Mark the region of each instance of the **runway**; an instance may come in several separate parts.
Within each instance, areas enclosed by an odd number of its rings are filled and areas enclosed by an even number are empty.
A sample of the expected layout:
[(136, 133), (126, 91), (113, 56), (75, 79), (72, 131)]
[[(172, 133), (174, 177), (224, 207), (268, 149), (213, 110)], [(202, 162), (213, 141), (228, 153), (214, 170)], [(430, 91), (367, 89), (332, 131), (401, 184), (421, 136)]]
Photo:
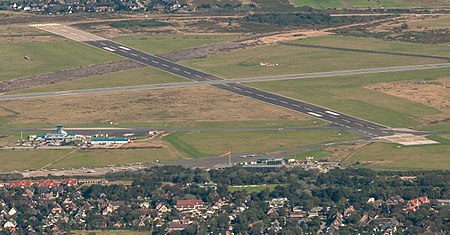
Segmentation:
[[(108, 40), (99, 37), (67, 26), (62, 26), (53, 24), (49, 26), (35, 25), (35, 27), (75, 40), (82, 42), (97, 48), (138, 62), (191, 80), (195, 83), (205, 83), (213, 87), (246, 97), (276, 106), (281, 107), (301, 113), (330, 122), (332, 126), (344, 128), (350, 132), (361, 136), (373, 138), (374, 137), (391, 135), (395, 132), (388, 127), (332, 110), (322, 107), (254, 88), (229, 80), (225, 80), (216, 76), (181, 65), (158, 56), (154, 55)], [(322, 73), (323, 76), (342, 75), (346, 73), (332, 72)], [(434, 68), (450, 67), (450, 63), (434, 64)], [(383, 67), (379, 69), (369, 69), (364, 72), (370, 72), (383, 71)], [(422, 65), (415, 68), (423, 68), (431, 65)], [(59, 92), (63, 95), (68, 95), (71, 93), (63, 92)], [(276, 79), (276, 77), (267, 77), (264, 79)], [(353, 71), (357, 75), (357, 71)]]
[(440, 64), (431, 64), (408, 66), (389, 67), (354, 70), (347, 70), (301, 74), (257, 77), (241, 78), (222, 80), (210, 80), (190, 82), (168, 83), (131, 86), (116, 87), (96, 88), (77, 90), (58, 91), (50, 92), (38, 92), (21, 94), (7, 95), (0, 95), (0, 101), (18, 100), (27, 99), (51, 97), (74, 95), (81, 95), (113, 92), (136, 91), (153, 90), (166, 89), (181, 88), (212, 85), (231, 83), (242, 83), (255, 82), (274, 81), (293, 80), (314, 78), (331, 77), (346, 76), (368, 74), (391, 72), (422, 70), (445, 68), (450, 67), (450, 63), (442, 63)]

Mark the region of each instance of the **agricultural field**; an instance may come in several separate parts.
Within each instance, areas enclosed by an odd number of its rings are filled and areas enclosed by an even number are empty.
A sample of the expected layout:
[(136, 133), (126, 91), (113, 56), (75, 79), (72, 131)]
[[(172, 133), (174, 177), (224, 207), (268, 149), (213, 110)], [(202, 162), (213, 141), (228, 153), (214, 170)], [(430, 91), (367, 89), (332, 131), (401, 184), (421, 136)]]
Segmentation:
[(441, 113), (438, 109), (402, 98), (361, 87), (371, 84), (396, 81), (417, 80), (444, 77), (450, 76), (448, 69), (437, 69), (435, 70), (373, 74), (353, 76), (283, 81), (253, 83), (252, 86), (323, 106), (348, 114), (392, 127), (416, 127), (435, 120)]
[[(2, 66), (0, 66), (0, 81), (9, 80), (21, 77), (55, 71), (62, 69), (73, 68), (81, 66), (104, 63), (110, 61), (115, 61), (120, 59), (120, 57), (98, 50), (93, 49), (86, 45), (77, 42), (69, 41), (60, 41), (56, 42), (34, 42), (12, 43), (0, 43), (0, 61), (2, 61)], [(25, 59), (26, 55), (29, 59)]]
[(151, 35), (129, 36), (123, 36), (113, 39), (118, 42), (140, 50), (155, 54), (189, 48), (196, 47), (207, 44), (216, 43), (231, 40), (238, 38), (238, 35), (229, 34), (217, 35), (182, 35), (163, 34), (159, 35)]
[(52, 127), (57, 123), (62, 123), (66, 126), (80, 126), (105, 125), (111, 121), (123, 126), (130, 125), (136, 125), (152, 127), (213, 127), (260, 126), (264, 127), (271, 126), (310, 126), (324, 124), (301, 114), (248, 99), (230, 93), (207, 87), (195, 87), (192, 88), (113, 93), (104, 93), (92, 95), (66, 96), (29, 100), (21, 100), (0, 102), (0, 117), (5, 120), (2, 129), (33, 127)]
[(287, 130), (283, 131), (226, 131), (180, 132), (175, 132), (163, 138), (180, 151), (191, 157), (195, 158), (221, 155), (227, 153), (230, 149), (234, 153), (242, 153), (258, 151), (279, 149), (311, 145), (317, 144), (357, 139), (356, 136), (343, 132), (331, 130), (308, 130), (294, 131)]
[(380, 170), (428, 170), (435, 169), (446, 170), (450, 169), (449, 148), (450, 150), (450, 134), (442, 134), (444, 135), (432, 136), (429, 138), (441, 142), (435, 145), (411, 146), (402, 146), (400, 148), (397, 144), (383, 143), (376, 143), (363, 148), (353, 155), (345, 164), (357, 164), (354, 166), (367, 167)]
[[(373, 54), (354, 52), (312, 48), (298, 47), (290, 45), (271, 45), (269, 46), (263, 46), (242, 51), (236, 51), (224, 54), (182, 62), (182, 64), (226, 78), (248, 77), (290, 74), (300, 74), (305, 73), (344, 70), (410, 65), (445, 62), (445, 60), (401, 56), (380, 54)], [(278, 64), (278, 66), (260, 66), (261, 62), (268, 62), (272, 64)]]
[(13, 92), (9, 92), (10, 94), (39, 92), (58, 91), (85, 89), (98, 88), (113, 87), (128, 86), (152, 84), (170, 83), (183, 82), (188, 80), (175, 75), (164, 72), (153, 68), (148, 67), (144, 68), (129, 70), (97, 76), (96, 76), (70, 81), (61, 82), (45, 86), (33, 88), (18, 90)]
[(308, 6), (316, 8), (378, 8), (382, 7), (387, 8), (394, 8), (417, 7), (442, 6), (448, 6), (450, 2), (443, 0), (438, 0), (434, 1), (426, 0), (319, 0), (291, 0), (295, 5), (300, 6)]

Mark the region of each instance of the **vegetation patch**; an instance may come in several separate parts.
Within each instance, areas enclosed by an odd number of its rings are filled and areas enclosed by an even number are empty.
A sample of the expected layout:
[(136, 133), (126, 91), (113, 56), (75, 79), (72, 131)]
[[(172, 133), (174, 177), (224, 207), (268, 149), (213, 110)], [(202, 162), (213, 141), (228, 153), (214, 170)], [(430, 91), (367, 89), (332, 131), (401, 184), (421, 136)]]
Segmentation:
[(270, 190), (268, 191), (273, 191), (278, 184), (267, 184), (265, 185), (238, 185), (228, 186), (228, 191), (234, 193), (232, 192), (241, 191), (245, 191), (248, 193), (260, 192), (266, 189)]
[(295, 131), (288, 130), (284, 131), (213, 131), (174, 133), (167, 137), (169, 142), (173, 144), (176, 148), (192, 157), (219, 156), (227, 153), (231, 149), (232, 153), (242, 153), (269, 150), (282, 149), (293, 147), (304, 146), (323, 143), (336, 142), (357, 139), (357, 137), (353, 135), (344, 132), (325, 130), (307, 130)]
[(134, 29), (139, 28), (154, 27), (158, 27), (171, 26), (171, 24), (166, 22), (163, 22), (155, 20), (131, 20), (129, 21), (117, 21), (109, 23), (110, 26), (115, 28), (119, 28)]

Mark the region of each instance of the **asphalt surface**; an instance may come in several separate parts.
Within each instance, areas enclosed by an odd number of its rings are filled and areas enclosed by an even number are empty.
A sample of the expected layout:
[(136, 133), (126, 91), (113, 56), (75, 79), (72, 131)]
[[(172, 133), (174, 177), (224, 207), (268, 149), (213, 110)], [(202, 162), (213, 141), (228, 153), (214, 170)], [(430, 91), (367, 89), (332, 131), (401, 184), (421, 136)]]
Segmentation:
[[(333, 126), (347, 128), (349, 132), (367, 137), (374, 137), (394, 134), (388, 127), (357, 118), (322, 107), (272, 93), (237, 83), (229, 82), (231, 83), (215, 84), (210, 86), (256, 100), (298, 112), (330, 122)], [(103, 40), (101, 41), (84, 41), (89, 45), (147, 65), (191, 80), (196, 82), (209, 81), (226, 81), (216, 76), (209, 74), (187, 67), (157, 56), (125, 46), (109, 40)]]
[[(394, 130), (382, 125), (348, 115), (316, 105), (304, 102), (247, 86), (239, 83), (228, 81), (216, 76), (184, 66), (177, 64), (174, 62), (115, 42), (101, 38), (95, 35), (65, 26), (54, 24), (49, 26), (35, 25), (35, 27), (75, 40), (82, 42), (97, 48), (161, 70), (186, 78), (195, 82), (216, 81), (222, 81), (218, 84), (210, 84), (210, 86), (239, 95), (298, 112), (330, 122), (332, 126), (345, 128), (350, 132), (365, 137), (374, 137), (390, 135), (394, 134)], [(439, 67), (448, 67), (450, 64), (440, 64)], [(61, 94), (68, 94), (63, 92)]]
[(161, 84), (155, 84), (131, 86), (115, 87), (97, 88), (77, 90), (72, 90), (48, 92), (40, 92), (9, 95), (0, 95), (0, 101), (18, 100), (40, 98), (63, 96), (72, 95), (81, 95), (114, 92), (136, 91), (165, 89), (182, 88), (191, 87), (212, 85), (228, 83), (246, 83), (253, 82), (276, 81), (316, 78), (358, 75), (367, 74), (391, 72), (409, 71), (446, 68), (450, 68), (450, 63), (441, 63), (437, 64), (430, 64), (407, 66), (376, 68), (353, 70), (346, 70), (300, 74), (256, 77), (230, 79), (224, 80), (209, 80), (190, 82), (169, 83)]

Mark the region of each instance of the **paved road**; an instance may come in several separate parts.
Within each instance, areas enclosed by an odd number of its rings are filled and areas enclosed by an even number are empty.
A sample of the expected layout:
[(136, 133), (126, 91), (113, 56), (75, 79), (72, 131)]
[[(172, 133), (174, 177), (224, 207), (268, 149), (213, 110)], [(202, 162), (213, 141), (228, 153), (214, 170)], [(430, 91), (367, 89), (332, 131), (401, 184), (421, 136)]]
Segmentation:
[[(229, 82), (216, 76), (181, 65), (158, 56), (154, 55), (108, 40), (99, 37), (67, 26), (62, 26), (55, 24), (49, 26), (43, 25), (35, 25), (35, 27), (75, 40), (82, 42), (97, 48), (138, 62), (191, 80), (195, 82), (213, 81), (225, 81), (218, 84), (211, 84), (210, 86), (246, 97), (298, 112), (330, 122), (333, 126), (345, 128), (350, 132), (366, 137), (373, 137), (391, 135), (395, 132), (385, 126), (364, 120), (316, 105), (304, 102), (247, 86), (239, 83)], [(442, 64), (438, 66), (450, 66)]]

